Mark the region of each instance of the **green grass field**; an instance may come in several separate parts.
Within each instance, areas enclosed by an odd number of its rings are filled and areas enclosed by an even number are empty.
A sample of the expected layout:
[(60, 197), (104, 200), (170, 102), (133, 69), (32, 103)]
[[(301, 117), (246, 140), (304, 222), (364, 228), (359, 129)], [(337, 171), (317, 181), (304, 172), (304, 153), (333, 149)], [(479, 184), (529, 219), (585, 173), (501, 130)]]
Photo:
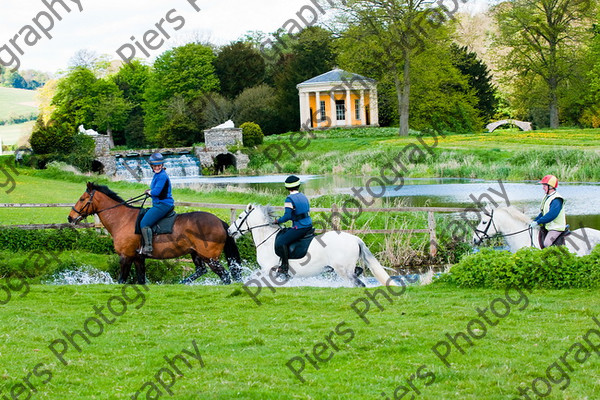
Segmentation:
[[(541, 376), (550, 383), (550, 399), (595, 399), (600, 388), (600, 360), (581, 337), (596, 326), (591, 317), (600, 315), (596, 291), (544, 291), (525, 293), (483, 290), (458, 290), (437, 285), (409, 289), (402, 296), (389, 295), (392, 303), (372, 288), (367, 291), (378, 300), (384, 310), (379, 310), (363, 289), (337, 288), (282, 288), (260, 294), (261, 306), (252, 301), (241, 287), (173, 286), (124, 287), (118, 286), (31, 286), (28, 291), (13, 282), (13, 298), (2, 306), (0, 386), (1, 394), (23, 391), (22, 398), (41, 399), (137, 399), (171, 397), (175, 399), (411, 399), (497, 399), (518, 398), (518, 386), (528, 387), (532, 399), (532, 382)], [(469, 336), (473, 346), (460, 339), (464, 354), (449, 344), (446, 334), (468, 333), (467, 326), (478, 339)], [(497, 306), (502, 319), (488, 314), (491, 325), (478, 318), (476, 309), (500, 304), (500, 299), (510, 307)], [(180, 359), (175, 364), (184, 376), (177, 376), (164, 357), (185, 356), (190, 366)], [(587, 350), (577, 355), (567, 350), (576, 342), (581, 342)], [(546, 376), (548, 367), (555, 362), (565, 370), (562, 376), (558, 369), (550, 369), (551, 382)], [(73, 336), (73, 344), (66, 337), (79, 329), (90, 343), (80, 335)], [(543, 382), (537, 381), (537, 392), (549, 390)], [(37, 394), (24, 382), (27, 375)], [(589, 338), (598, 345), (600, 338), (592, 334)], [(561, 355), (573, 370), (562, 365)], [(440, 357), (431, 350), (436, 347)], [(368, 325), (358, 314), (368, 319)]]
[(19, 139), (30, 135), (32, 131), (36, 121), (30, 121), (23, 123), (19, 124), (15, 124), (0, 126), (0, 138), (4, 146), (9, 145), (13, 145), (19, 143)]
[(0, 119), (8, 118), (11, 114), (20, 115), (30, 114), (37, 111), (36, 98), (36, 91), (0, 87)]

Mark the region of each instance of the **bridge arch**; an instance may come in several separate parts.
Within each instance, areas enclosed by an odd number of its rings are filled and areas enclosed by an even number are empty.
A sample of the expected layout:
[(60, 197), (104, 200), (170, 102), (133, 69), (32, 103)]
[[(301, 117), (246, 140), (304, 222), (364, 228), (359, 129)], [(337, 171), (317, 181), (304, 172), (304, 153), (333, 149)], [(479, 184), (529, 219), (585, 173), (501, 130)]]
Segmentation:
[(520, 128), (523, 131), (531, 131), (532, 129), (532, 123), (530, 122), (521, 121), (512, 119), (504, 119), (506, 120), (502, 120), (494, 122), (493, 122), (487, 125), (486, 128), (490, 133), (492, 132), (499, 127), (506, 124), (513, 124)]

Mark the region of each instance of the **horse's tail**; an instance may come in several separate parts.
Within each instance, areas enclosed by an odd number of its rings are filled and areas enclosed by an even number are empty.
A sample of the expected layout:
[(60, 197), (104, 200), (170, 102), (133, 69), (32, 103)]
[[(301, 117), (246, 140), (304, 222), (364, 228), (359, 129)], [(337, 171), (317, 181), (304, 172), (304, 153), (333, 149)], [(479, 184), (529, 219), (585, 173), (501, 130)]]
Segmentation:
[(397, 286), (396, 282), (390, 277), (383, 267), (371, 252), (363, 241), (359, 237), (358, 239), (359, 248), (360, 252), (360, 256), (363, 261), (369, 268), (373, 274), (380, 283), (385, 286)]
[(239, 250), (236, 243), (235, 239), (228, 234), (228, 230), (229, 226), (226, 222), (222, 221), (225, 230), (227, 235), (224, 248), (225, 257), (229, 267), (232, 277), (236, 281), (241, 281), (241, 262), (242, 262)]

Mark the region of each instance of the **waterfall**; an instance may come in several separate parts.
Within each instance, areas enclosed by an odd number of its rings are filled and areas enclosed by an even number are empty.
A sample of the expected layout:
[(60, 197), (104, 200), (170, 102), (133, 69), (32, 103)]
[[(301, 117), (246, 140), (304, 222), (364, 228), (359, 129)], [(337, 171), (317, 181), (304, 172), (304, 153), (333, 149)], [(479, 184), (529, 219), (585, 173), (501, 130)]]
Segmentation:
[[(139, 154), (135, 153), (124, 157), (116, 157), (116, 170), (115, 179), (120, 180), (134, 182), (150, 182), (153, 176), (153, 172), (148, 161), (148, 157), (137, 155)], [(165, 161), (164, 165), (170, 178), (175, 180), (184, 178), (188, 179), (202, 176), (199, 160), (194, 156), (190, 154), (176, 154), (174, 155), (165, 155)]]

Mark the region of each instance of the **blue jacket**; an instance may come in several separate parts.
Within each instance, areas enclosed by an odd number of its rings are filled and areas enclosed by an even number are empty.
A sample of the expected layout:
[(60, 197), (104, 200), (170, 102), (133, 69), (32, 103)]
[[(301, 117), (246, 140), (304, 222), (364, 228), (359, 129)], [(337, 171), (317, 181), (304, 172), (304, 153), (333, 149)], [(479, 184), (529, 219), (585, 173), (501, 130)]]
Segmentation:
[(150, 187), (150, 194), (152, 198), (153, 205), (161, 204), (166, 205), (172, 207), (174, 206), (174, 200), (172, 196), (171, 189), (171, 185), (170, 180), (164, 168), (161, 172), (155, 174), (152, 180)]
[(279, 223), (283, 223), (290, 220), (293, 220), (293, 228), (305, 228), (312, 227), (312, 220), (309, 214), (310, 208), (309, 201), (303, 193), (297, 192), (299, 193), (290, 194), (285, 201), (285, 212), (283, 216), (276, 221)]
[(538, 224), (542, 225), (552, 221), (557, 217), (561, 210), (563, 205), (563, 201), (561, 198), (557, 198), (551, 201), (549, 212), (544, 215), (541, 213), (534, 219)]

